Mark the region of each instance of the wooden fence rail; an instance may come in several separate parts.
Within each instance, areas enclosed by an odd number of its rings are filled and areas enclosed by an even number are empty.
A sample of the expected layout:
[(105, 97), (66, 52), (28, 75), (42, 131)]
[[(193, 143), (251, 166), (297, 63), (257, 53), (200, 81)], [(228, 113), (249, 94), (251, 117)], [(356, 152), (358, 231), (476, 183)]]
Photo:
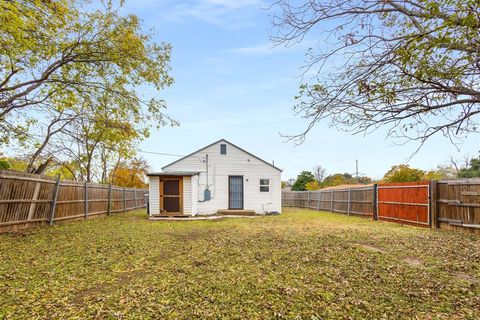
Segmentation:
[(480, 179), (468, 179), (466, 180), (451, 180), (427, 181), (408, 183), (382, 184), (359, 188), (335, 189), (312, 191), (302, 191), (298, 192), (286, 191), (282, 192), (282, 206), (306, 208), (334, 212), (346, 213), (350, 215), (358, 215), (369, 216), (375, 219), (426, 227), (466, 230), (475, 233), (480, 233)]
[(453, 229), (467, 229), (474, 230), (480, 234), (480, 179), (468, 179), (466, 180), (441, 180), (434, 183), (432, 195), (436, 200), (433, 212), (435, 223), (434, 227)]
[(0, 232), (7, 232), (47, 223), (51, 225), (56, 222), (77, 219), (87, 219), (94, 216), (105, 215), (146, 207), (147, 201), (148, 189), (124, 188), (115, 186), (62, 180), (46, 176), (23, 173), (14, 171), (0, 170)]
[(345, 213), (349, 215), (358, 215), (374, 217), (375, 210), (374, 199), (374, 194), (375, 186), (367, 186), (360, 188), (334, 189), (310, 191), (302, 191), (298, 192), (292, 191), (286, 191), (282, 192), (282, 206), (287, 207), (296, 207), (313, 209), (334, 212)]

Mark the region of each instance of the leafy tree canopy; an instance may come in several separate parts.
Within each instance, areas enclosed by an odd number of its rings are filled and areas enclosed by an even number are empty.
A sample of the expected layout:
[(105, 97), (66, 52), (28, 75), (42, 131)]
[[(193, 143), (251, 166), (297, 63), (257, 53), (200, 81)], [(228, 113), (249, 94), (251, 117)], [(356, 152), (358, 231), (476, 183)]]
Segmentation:
[(312, 172), (308, 171), (302, 171), (297, 177), (295, 181), (292, 186), (292, 191), (303, 191), (307, 190), (306, 187), (307, 183), (315, 181), (315, 178)]
[(425, 175), (425, 171), (418, 169), (412, 168), (408, 165), (404, 164), (395, 165), (383, 176), (383, 181), (388, 183), (403, 182), (412, 182), (421, 181)]
[(321, 183), (317, 180), (309, 182), (306, 185), (306, 190), (312, 191), (321, 189), (322, 187)]
[[(134, 15), (121, 15), (120, 10), (109, 1), (93, 4), (88, 1), (55, 0), (51, 1), (0, 1), (0, 92), (0, 145), (17, 144), (27, 151), (30, 157), (26, 170), (33, 172), (36, 167), (41, 166), (41, 159), (51, 160), (52, 155), (57, 157), (56, 161), (66, 163), (79, 162), (79, 157), (72, 158), (59, 152), (62, 143), (76, 143), (78, 138), (88, 137), (88, 141), (100, 141), (105, 149), (124, 143), (122, 157), (131, 157), (135, 142), (148, 136), (150, 127), (177, 123), (164, 114), (165, 102), (147, 93), (158, 91), (172, 84), (173, 80), (168, 73), (171, 48), (170, 44), (153, 42), (151, 33), (142, 32), (140, 19)], [(72, 134), (79, 125), (89, 128), (88, 133), (82, 137)], [(84, 155), (92, 159), (91, 151), (84, 148)], [(137, 90), (142, 86), (142, 96)], [(101, 147), (94, 147), (96, 153)], [(109, 158), (119, 158), (117, 154)]]
[(46, 170), (45, 174), (49, 176), (56, 177), (60, 177), (61, 180), (68, 180), (79, 181), (78, 177), (76, 173), (80, 168), (73, 162), (69, 162), (71, 163), (55, 163)]
[(5, 159), (0, 159), (0, 170), (6, 170), (10, 169), (10, 165), (8, 161)]
[(372, 179), (370, 177), (364, 176), (355, 177), (348, 173), (337, 173), (328, 176), (324, 179), (322, 183), (322, 187), (336, 186), (344, 184), (368, 184), (372, 183)]
[(323, 187), (334, 186), (338, 186), (338, 185), (354, 183), (353, 180), (352, 175), (347, 173), (341, 174), (342, 173), (337, 173), (328, 176), (325, 178), (322, 184)]
[(480, 177), (480, 157), (471, 159), (468, 167), (460, 169), (458, 173), (458, 177), (461, 178), (475, 178)]
[(438, 165), (436, 169), (435, 170), (431, 170), (426, 172), (424, 178), (423, 176), (423, 180), (433, 180), (450, 179), (454, 179), (458, 177), (458, 173), (456, 169), (450, 165)]
[(21, 171), (25, 171), (26, 168), (28, 164), (24, 159), (12, 157), (5, 157), (0, 159), (0, 170), (6, 170)]
[(146, 182), (146, 173), (149, 171), (149, 167), (146, 161), (142, 159), (135, 159), (129, 163), (123, 164), (117, 167), (112, 173), (112, 183), (118, 186), (124, 187), (137, 188), (145, 188), (149, 185)]

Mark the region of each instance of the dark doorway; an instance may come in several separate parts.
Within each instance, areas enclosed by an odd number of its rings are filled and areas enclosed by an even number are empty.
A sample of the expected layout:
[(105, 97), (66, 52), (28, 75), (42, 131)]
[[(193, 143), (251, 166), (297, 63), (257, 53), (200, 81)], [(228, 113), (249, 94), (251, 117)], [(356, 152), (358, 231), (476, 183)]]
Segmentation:
[(183, 203), (182, 199), (183, 187), (183, 178), (162, 178), (161, 181), (161, 190), (160, 194), (161, 200), (161, 214), (169, 215), (170, 214), (183, 214)]
[(243, 181), (243, 176), (229, 176), (229, 209), (242, 209), (244, 208)]

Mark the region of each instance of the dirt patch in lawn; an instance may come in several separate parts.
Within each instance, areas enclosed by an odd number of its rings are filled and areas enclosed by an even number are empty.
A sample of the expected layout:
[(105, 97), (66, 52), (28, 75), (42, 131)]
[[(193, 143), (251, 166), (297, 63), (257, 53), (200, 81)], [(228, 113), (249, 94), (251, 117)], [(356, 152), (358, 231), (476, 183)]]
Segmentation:
[(480, 279), (477, 278), (471, 275), (461, 272), (460, 272), (456, 274), (457, 278), (463, 281), (467, 282), (471, 284), (478, 285), (480, 285)]
[(134, 270), (120, 273), (113, 283), (106, 284), (102, 284), (97, 286), (85, 289), (77, 292), (72, 300), (72, 304), (80, 306), (85, 304), (85, 299), (89, 297), (100, 296), (107, 293), (112, 291), (119, 286), (128, 285), (133, 279), (145, 276), (146, 275), (152, 273), (152, 271), (144, 270)]
[[(102, 284), (89, 288), (77, 292), (72, 300), (72, 304), (80, 306), (85, 303), (85, 299), (89, 297), (100, 296), (109, 292), (114, 291), (114, 289), (120, 286), (125, 286), (135, 279), (139, 278), (155, 273), (156, 271), (150, 268), (130, 270), (116, 273), (118, 274), (115, 280), (111, 283), (106, 284)], [(156, 255), (148, 259), (156, 264), (159, 262), (169, 260), (181, 255), (185, 254), (185, 252), (179, 252), (175, 253), (169, 252), (161, 252)]]
[(212, 237), (217, 235), (223, 231), (224, 230), (214, 230), (210, 229), (206, 230), (205, 229), (197, 228), (193, 229), (193, 228), (189, 230), (187, 231), (189, 232), (181, 231), (169, 232), (165, 232), (165, 234), (172, 237), (176, 240), (187, 241), (192, 241), (206, 239), (212, 239)]
[(72, 300), (72, 304), (79, 306), (80, 306), (84, 305), (85, 301), (84, 301), (86, 297), (98, 295), (108, 291), (113, 286), (109, 285), (99, 285), (94, 287), (93, 287), (82, 290), (76, 293), (73, 299)]
[(407, 264), (410, 265), (410, 266), (419, 268), (424, 266), (424, 263), (420, 259), (412, 257), (407, 257), (402, 260)]

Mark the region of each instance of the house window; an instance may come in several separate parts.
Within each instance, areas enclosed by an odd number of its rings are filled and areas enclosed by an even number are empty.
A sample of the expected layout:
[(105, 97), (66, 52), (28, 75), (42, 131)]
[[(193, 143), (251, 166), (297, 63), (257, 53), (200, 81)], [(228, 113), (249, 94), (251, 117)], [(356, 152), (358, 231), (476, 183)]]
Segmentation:
[(225, 144), (220, 144), (220, 154), (222, 155), (226, 155), (227, 153), (227, 145)]
[(260, 192), (269, 192), (269, 179), (260, 179)]

